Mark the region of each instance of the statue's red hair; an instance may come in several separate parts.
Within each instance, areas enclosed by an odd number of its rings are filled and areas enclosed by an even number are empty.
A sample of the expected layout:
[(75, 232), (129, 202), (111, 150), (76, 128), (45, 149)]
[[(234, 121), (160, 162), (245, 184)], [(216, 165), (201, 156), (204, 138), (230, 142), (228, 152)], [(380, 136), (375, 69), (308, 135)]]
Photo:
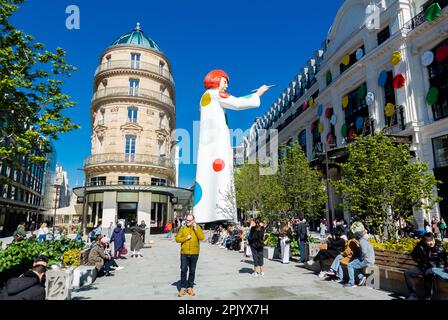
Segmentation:
[(213, 70), (206, 75), (204, 79), (204, 84), (206, 89), (214, 89), (219, 88), (220, 82), (222, 77), (226, 78), (227, 82), (229, 82), (229, 77), (225, 71), (221, 70)]

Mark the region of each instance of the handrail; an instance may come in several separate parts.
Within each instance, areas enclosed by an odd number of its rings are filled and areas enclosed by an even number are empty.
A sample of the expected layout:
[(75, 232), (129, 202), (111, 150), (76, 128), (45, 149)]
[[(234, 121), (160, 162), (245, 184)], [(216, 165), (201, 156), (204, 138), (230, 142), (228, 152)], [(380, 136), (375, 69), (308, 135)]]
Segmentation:
[(84, 166), (113, 163), (117, 163), (138, 164), (158, 166), (173, 169), (175, 168), (171, 159), (162, 157), (154, 156), (143, 154), (136, 154), (114, 153), (106, 153), (100, 154), (92, 155), (85, 159)]
[(133, 96), (138, 97), (149, 98), (154, 99), (160, 101), (165, 104), (167, 104), (174, 108), (175, 108), (173, 100), (168, 96), (159, 92), (147, 89), (135, 87), (107, 87), (96, 91), (93, 96), (92, 101), (98, 99), (106, 97), (119, 96)]
[(107, 70), (118, 69), (130, 69), (148, 71), (157, 74), (166, 78), (173, 82), (173, 78), (171, 74), (167, 69), (163, 68), (156, 64), (145, 62), (140, 61), (124, 60), (113, 60), (100, 64), (96, 69), (95, 76), (99, 73)]

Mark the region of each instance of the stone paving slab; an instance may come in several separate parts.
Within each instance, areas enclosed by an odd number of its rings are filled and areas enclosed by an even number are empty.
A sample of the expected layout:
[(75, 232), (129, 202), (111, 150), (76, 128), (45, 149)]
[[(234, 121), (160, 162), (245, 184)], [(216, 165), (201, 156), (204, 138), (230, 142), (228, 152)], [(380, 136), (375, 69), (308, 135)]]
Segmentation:
[[(220, 249), (215, 245), (211, 245), (205, 242), (201, 243), (201, 251), (196, 272), (196, 287), (197, 297), (186, 296), (178, 299), (176, 285), (180, 277), (180, 246), (176, 243), (161, 236), (150, 236), (155, 242), (151, 248), (142, 249), (143, 258), (129, 258), (125, 260), (118, 260), (118, 264), (125, 269), (115, 271), (113, 277), (99, 277), (91, 287), (72, 292), (72, 298), (76, 300), (114, 300), (200, 300), (204, 299), (217, 300), (251, 300), (256, 299), (311, 300), (392, 300), (395, 296), (388, 292), (363, 287), (347, 289), (336, 283), (322, 280), (308, 270), (298, 267), (298, 263), (283, 264), (277, 261), (265, 260), (265, 277), (254, 277), (249, 273), (252, 267), (250, 258), (243, 258), (242, 253)], [(131, 243), (128, 238), (127, 244)]]

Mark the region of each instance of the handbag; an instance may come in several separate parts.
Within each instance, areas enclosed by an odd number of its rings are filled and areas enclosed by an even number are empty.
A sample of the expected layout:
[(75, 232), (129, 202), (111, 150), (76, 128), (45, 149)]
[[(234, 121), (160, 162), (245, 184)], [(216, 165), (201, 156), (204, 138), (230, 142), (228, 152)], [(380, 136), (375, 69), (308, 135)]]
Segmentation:
[(128, 251), (125, 247), (123, 247), (120, 252), (120, 254), (125, 255), (129, 252)]

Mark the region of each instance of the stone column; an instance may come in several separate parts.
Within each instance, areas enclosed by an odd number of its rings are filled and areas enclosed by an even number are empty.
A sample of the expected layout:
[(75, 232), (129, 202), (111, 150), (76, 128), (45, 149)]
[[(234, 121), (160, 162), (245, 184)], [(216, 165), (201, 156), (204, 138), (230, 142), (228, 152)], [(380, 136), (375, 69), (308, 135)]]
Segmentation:
[(102, 222), (103, 230), (103, 234), (108, 234), (110, 222), (116, 223), (117, 217), (117, 208), (116, 193), (117, 192), (114, 191), (110, 192), (104, 192), (103, 197), (103, 215)]
[(147, 229), (145, 231), (145, 243), (149, 243), (150, 232), (151, 218), (151, 193), (149, 192), (139, 192), (138, 213), (137, 220), (140, 225), (140, 220), (144, 220), (146, 225), (147, 225)]

